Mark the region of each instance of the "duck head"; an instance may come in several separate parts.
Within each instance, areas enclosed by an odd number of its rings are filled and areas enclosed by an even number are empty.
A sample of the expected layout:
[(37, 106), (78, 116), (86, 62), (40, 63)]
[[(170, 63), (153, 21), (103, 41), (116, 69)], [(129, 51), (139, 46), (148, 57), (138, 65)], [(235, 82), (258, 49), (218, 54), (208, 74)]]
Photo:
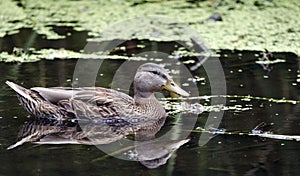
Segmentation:
[(147, 63), (140, 66), (137, 71), (134, 80), (134, 94), (135, 98), (149, 98), (154, 95), (153, 93), (160, 90), (166, 90), (173, 94), (184, 96), (189, 96), (189, 94), (178, 86), (164, 68), (156, 64), (152, 63)]

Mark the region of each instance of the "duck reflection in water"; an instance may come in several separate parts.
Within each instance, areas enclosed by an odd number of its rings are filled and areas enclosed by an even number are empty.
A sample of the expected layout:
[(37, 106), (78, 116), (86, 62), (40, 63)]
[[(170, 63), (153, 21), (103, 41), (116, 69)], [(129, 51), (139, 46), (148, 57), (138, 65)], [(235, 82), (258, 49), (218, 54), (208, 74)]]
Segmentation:
[(84, 144), (91, 145), (108, 144), (119, 140), (129, 135), (135, 135), (135, 140), (144, 141), (134, 149), (140, 153), (135, 158), (148, 168), (154, 168), (164, 164), (177, 148), (189, 141), (187, 140), (180, 140), (158, 145), (149, 142), (161, 128), (164, 124), (167, 115), (163, 107), (155, 97), (154, 92), (164, 89), (170, 92), (174, 95), (189, 96), (189, 94), (178, 86), (175, 83), (165, 69), (158, 65), (153, 63), (147, 63), (140, 66), (137, 71), (134, 80), (134, 96), (133, 98), (121, 92), (109, 89), (98, 87), (72, 88), (61, 87), (53, 88), (48, 88), (36, 87), (29, 89), (24, 88), (14, 83), (8, 81), (6, 82), (17, 94), (17, 96), (22, 105), (33, 118), (25, 124), (19, 133), (17, 143), (7, 148), (10, 149), (14, 148), (26, 142), (33, 142), (41, 144)]

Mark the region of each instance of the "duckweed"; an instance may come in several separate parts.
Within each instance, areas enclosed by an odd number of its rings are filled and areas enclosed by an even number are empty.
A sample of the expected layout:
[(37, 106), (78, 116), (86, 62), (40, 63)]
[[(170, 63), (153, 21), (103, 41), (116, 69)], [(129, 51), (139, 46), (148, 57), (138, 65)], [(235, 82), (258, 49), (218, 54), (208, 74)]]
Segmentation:
[[(37, 1), (33, 0), (25, 0), (17, 1), (9, 0), (5, 1), (1, 0), (0, 3), (0, 38), (17, 33), (21, 28), (30, 28), (40, 35), (44, 35), (49, 40), (65, 38), (66, 36), (58, 33), (53, 30), (53, 26), (70, 26), (76, 31), (89, 31), (88, 41), (104, 41), (116, 39), (147, 39), (155, 41), (189, 41), (192, 36), (202, 39), (212, 49), (262, 50), (265, 48), (272, 52), (276, 51), (281, 52), (291, 52), (300, 55), (300, 35), (298, 13), (300, 10), (300, 1), (296, 0), (285, 1), (285, 0), (270, 1), (260, 0), (250, 0), (234, 1), (226, 0), (204, 1), (198, 1), (191, 3), (184, 1), (142, 1), (138, 0), (122, 1), (116, 1), (112, 0), (104, 1), (86, 1), (82, 0), (74, 1), (67, 0), (53, 1), (41, 0)], [(207, 19), (216, 12), (222, 15), (222, 21), (212, 21)], [(19, 62), (23, 59), (15, 58)], [(24, 61), (29, 60), (26, 57)]]

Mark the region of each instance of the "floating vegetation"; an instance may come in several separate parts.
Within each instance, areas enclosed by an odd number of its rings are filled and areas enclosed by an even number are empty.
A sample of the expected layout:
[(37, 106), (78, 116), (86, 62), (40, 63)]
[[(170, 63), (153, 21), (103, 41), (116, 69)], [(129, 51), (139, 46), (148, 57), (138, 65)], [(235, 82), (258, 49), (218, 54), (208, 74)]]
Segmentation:
[[(236, 95), (215, 95), (217, 96), (211, 95), (213, 96), (206, 96), (211, 98), (214, 97), (219, 97), (230, 98), (234, 98), (241, 99), (243, 101), (260, 100), (272, 102), (277, 103), (287, 103), (296, 104), (300, 102), (299, 100), (290, 100), (282, 98), (283, 99), (278, 99), (263, 97), (259, 97), (247, 95), (248, 96)], [(197, 99), (197, 97), (192, 97), (192, 99)], [(200, 96), (199, 98), (201, 98)]]
[(164, 107), (167, 111), (168, 109), (168, 114), (186, 113), (200, 114), (204, 112), (212, 112), (229, 111), (239, 112), (251, 110), (252, 108), (248, 106), (246, 107), (242, 107), (242, 105), (227, 106), (219, 104), (220, 105), (209, 105), (211, 106), (202, 105), (199, 103), (195, 103), (191, 104), (186, 102), (177, 103), (179, 102), (168, 102)]
[[(190, 51), (186, 49), (188, 48), (181, 47), (176, 50), (174, 51), (173, 52), (169, 57), (171, 58), (178, 59), (184, 57), (209, 57), (207, 56), (213, 57), (211, 56), (215, 57), (219, 57), (221, 56), (215, 53), (203, 52), (199, 52), (192, 50)], [(190, 63), (194, 63), (196, 61), (192, 60), (188, 60), (183, 62), (186, 62), (186, 64)]]
[[(89, 31), (89, 39), (93, 41), (104, 41), (116, 39), (148, 39), (154, 41), (189, 41), (191, 33), (189, 32), (195, 29), (196, 37), (206, 41), (210, 48), (215, 49), (262, 50), (267, 47), (271, 51), (292, 52), (300, 55), (300, 44), (299, 40), (300, 36), (298, 14), (300, 10), (300, 2), (296, 0), (287, 1), (283, 0), (272, 1), (254, 0), (244, 1), (241, 4), (236, 1), (225, 0), (220, 3), (213, 1), (199, 1), (192, 3), (185, 1), (160, 1), (139, 3), (135, 0), (125, 1), (72, 1), (68, 0), (52, 1), (43, 0), (37, 1), (33, 0), (19, 1), (8, 0), (0, 2), (0, 8), (2, 9), (0, 13), (1, 20), (0, 25), (0, 37), (14, 34), (23, 28), (31, 28), (37, 33), (45, 36), (48, 40), (64, 38), (67, 36), (55, 32), (53, 26), (66, 26), (71, 27), (76, 31)], [(214, 14), (218, 14), (222, 20), (207, 20)]]
[(234, 99), (239, 99), (243, 101), (260, 100), (272, 102), (277, 103), (288, 103), (295, 104), (300, 103), (300, 101), (298, 100), (292, 100), (281, 98), (283, 99), (278, 99), (263, 97), (259, 97), (247, 95), (248, 96), (236, 95), (213, 95), (209, 96), (201, 96), (195, 97), (181, 98), (162, 98), (161, 100), (165, 101), (172, 100), (208, 100), (212, 98), (216, 98), (218, 97)]
[(143, 61), (147, 60), (147, 58), (141, 57), (133, 57), (123, 56), (113, 55), (109, 55), (105, 52), (89, 53), (82, 53), (69, 50), (61, 49), (42, 49), (40, 50), (30, 49), (29, 52), (21, 52), (10, 54), (6, 52), (4, 52), (0, 53), (0, 61), (7, 62), (32, 62), (37, 61), (43, 59), (49, 60), (58, 59), (119, 59), (130, 60)]
[(32, 62), (37, 61), (41, 59), (45, 59), (52, 60), (57, 58), (61, 59), (80, 58), (84, 56), (79, 53), (74, 52), (72, 51), (61, 49), (44, 49), (37, 51), (33, 49), (31, 49), (30, 52), (21, 52), (10, 54), (9, 54), (6, 52), (4, 52), (0, 53), (0, 61), (9, 62)]
[(285, 103), (296, 104), (300, 102), (299, 100), (292, 100), (281, 98), (283, 99), (278, 99), (263, 97), (249, 96), (251, 95), (245, 96), (240, 96), (236, 95), (232, 96), (231, 95), (227, 95), (223, 97), (233, 98), (234, 96), (235, 98), (239, 98), (243, 101), (257, 100), (261, 100), (266, 101), (277, 103)]
[(203, 96), (195, 97), (181, 98), (183, 97), (177, 98), (162, 98), (160, 99), (164, 106), (164, 107), (168, 112), (168, 114), (174, 114), (183, 112), (185, 113), (189, 113), (200, 114), (204, 112), (210, 112), (229, 111), (238, 112), (247, 111), (252, 109), (252, 105), (250, 104), (246, 104), (243, 106), (239, 104), (236, 104), (232, 106), (230, 105), (216, 104), (218, 105), (203, 105), (199, 103), (193, 103), (178, 101), (176, 100), (183, 100), (187, 101), (192, 100), (201, 100), (210, 101), (211, 98), (215, 98), (219, 97), (224, 98), (230, 98), (229, 102), (232, 102), (237, 103), (236, 99), (238, 99), (242, 101), (250, 102), (252, 100), (259, 100), (271, 102), (276, 103), (288, 103), (296, 105), (294, 104), (300, 103), (300, 101), (295, 100), (279, 99), (270, 98), (262, 97), (249, 96), (231, 95), (213, 95), (211, 96)]

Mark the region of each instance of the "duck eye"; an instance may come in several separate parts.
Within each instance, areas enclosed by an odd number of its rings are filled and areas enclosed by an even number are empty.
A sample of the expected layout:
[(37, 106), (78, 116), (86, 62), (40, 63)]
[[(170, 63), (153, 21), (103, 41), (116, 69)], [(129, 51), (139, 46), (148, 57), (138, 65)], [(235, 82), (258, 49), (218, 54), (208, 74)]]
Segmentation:
[(159, 75), (158, 71), (148, 71), (151, 73), (156, 74), (154, 75)]
[(168, 79), (166, 75), (160, 72), (156, 71), (148, 71), (151, 73), (159, 76), (166, 80)]
[(161, 74), (162, 78), (164, 78), (166, 80), (167, 80), (167, 76), (163, 74), (162, 76)]

